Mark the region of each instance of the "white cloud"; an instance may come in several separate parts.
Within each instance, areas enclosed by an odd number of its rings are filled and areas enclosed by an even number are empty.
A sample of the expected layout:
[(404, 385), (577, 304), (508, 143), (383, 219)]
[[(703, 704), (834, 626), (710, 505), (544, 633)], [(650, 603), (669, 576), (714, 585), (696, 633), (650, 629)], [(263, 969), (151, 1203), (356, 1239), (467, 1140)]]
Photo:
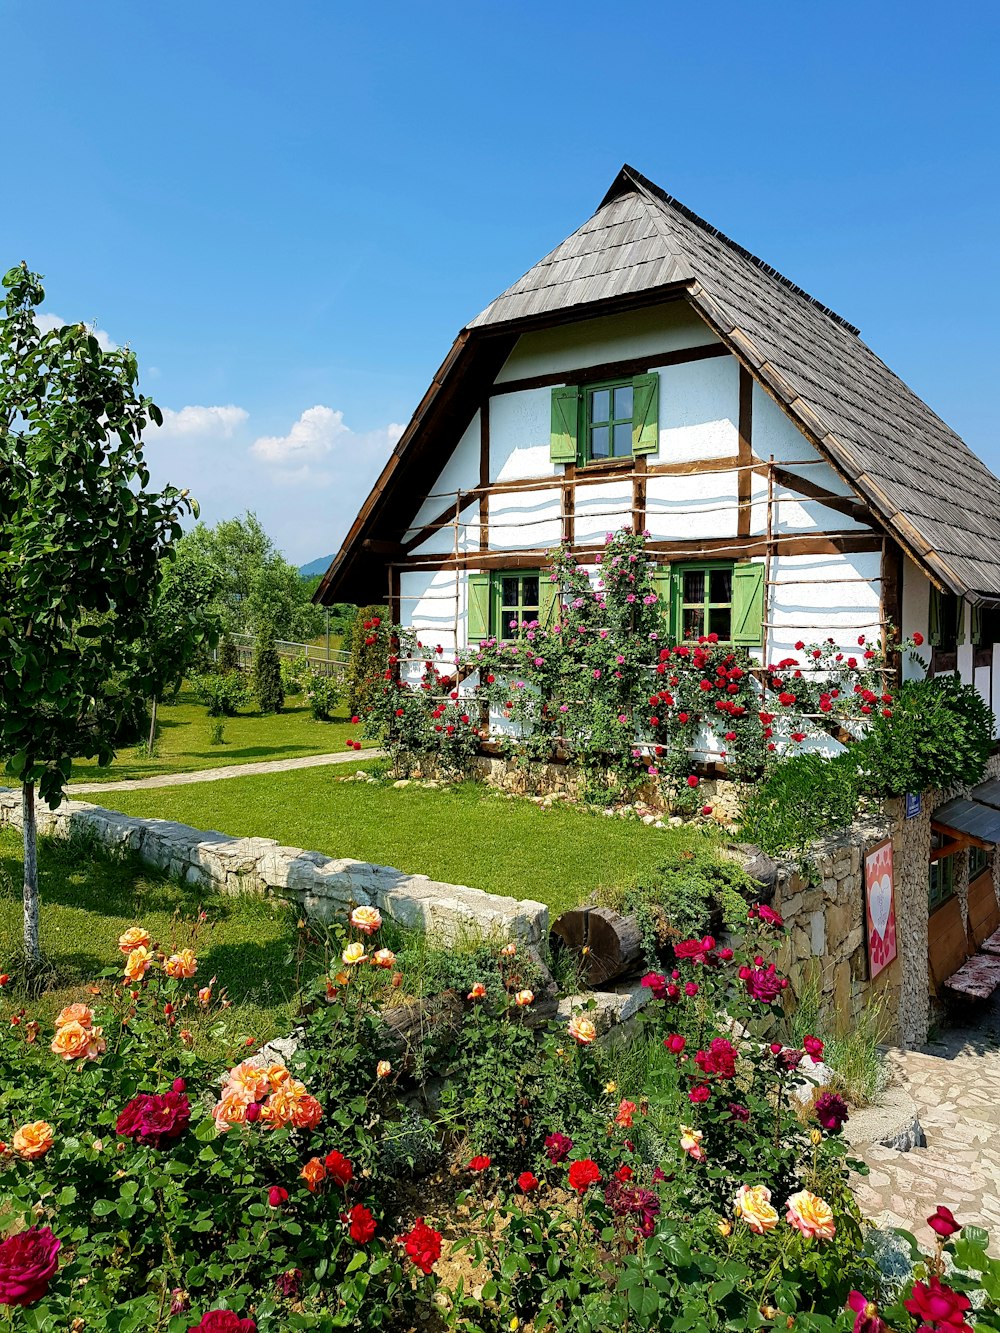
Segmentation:
[[(47, 332), (62, 327), (69, 322), (55, 313), (37, 313), (35, 317), (37, 325), (42, 332)], [(85, 321), (87, 329), (95, 336), (102, 351), (106, 352), (115, 351), (118, 345), (112, 340), (107, 332)]]
[(251, 446), (250, 453), (266, 461), (283, 465), (293, 465), (321, 460), (335, 448), (338, 441), (353, 434), (343, 422), (343, 412), (321, 405), (317, 405), (305, 410), (284, 436), (261, 436)]
[(179, 439), (183, 438), (230, 439), (238, 427), (249, 419), (249, 413), (243, 408), (231, 404), (223, 406), (188, 405), (176, 411), (168, 408), (163, 408), (163, 426), (156, 432), (159, 438)]

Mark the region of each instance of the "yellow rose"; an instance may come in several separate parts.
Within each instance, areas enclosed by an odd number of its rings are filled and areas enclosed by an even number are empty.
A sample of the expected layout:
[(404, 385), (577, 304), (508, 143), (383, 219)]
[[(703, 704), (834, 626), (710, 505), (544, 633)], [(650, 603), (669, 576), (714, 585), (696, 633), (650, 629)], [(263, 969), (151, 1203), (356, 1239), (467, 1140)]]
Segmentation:
[(56, 1017), (55, 1024), (57, 1028), (70, 1023), (77, 1023), (86, 1028), (91, 1027), (93, 1017), (92, 1012), (86, 1004), (77, 1002), (63, 1008)]
[(118, 947), (123, 953), (128, 954), (138, 947), (147, 948), (150, 943), (150, 937), (147, 931), (142, 927), (134, 926), (125, 931), (119, 938)]
[(786, 1206), (786, 1221), (808, 1238), (833, 1239), (836, 1229), (832, 1210), (826, 1201), (807, 1190), (802, 1190), (789, 1197)]
[(178, 953), (171, 955), (164, 964), (164, 971), (169, 978), (191, 978), (197, 971), (197, 962), (193, 950), (185, 949)]
[(771, 1204), (771, 1191), (764, 1185), (751, 1186), (743, 1185), (738, 1190), (735, 1199), (736, 1214), (757, 1234), (763, 1234), (776, 1226), (779, 1220), (778, 1214)]
[(12, 1140), (12, 1149), (25, 1159), (34, 1159), (42, 1157), (53, 1147), (54, 1137), (52, 1126), (46, 1121), (30, 1122), (15, 1131)]
[(359, 906), (351, 914), (350, 921), (351, 925), (369, 935), (374, 933), (382, 926), (382, 918), (377, 908), (372, 906)]
[(94, 1060), (107, 1049), (100, 1027), (89, 1028), (76, 1021), (70, 1021), (59, 1027), (51, 1044), (51, 1051), (67, 1061), (84, 1058)]
[(377, 1065), (376, 1070), (377, 1078), (381, 1079), (387, 1077), (391, 1072), (391, 1065), (389, 1061), (385, 1060), (380, 1060)]
[(134, 982), (140, 981), (152, 964), (152, 957), (147, 947), (140, 944), (128, 952), (124, 976)]
[(342, 952), (342, 960), (345, 965), (355, 965), (367, 961), (367, 957), (364, 946), (359, 942), (355, 942), (348, 945)]
[(568, 1025), (569, 1034), (581, 1045), (586, 1045), (591, 1043), (596, 1039), (597, 1031), (593, 1022), (583, 1016), (577, 1015), (571, 1018)]

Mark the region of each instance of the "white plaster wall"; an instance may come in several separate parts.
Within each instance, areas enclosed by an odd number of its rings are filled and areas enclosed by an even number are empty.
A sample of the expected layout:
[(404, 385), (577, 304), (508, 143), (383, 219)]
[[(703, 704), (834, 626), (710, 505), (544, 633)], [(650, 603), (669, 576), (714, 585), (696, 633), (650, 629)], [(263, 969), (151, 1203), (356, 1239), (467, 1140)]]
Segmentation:
[(548, 549), (558, 544), (562, 535), (560, 491), (553, 488), (526, 492), (491, 495), (489, 501), (489, 547), (494, 550)]
[(632, 524), (631, 510), (633, 490), (631, 481), (606, 482), (577, 486), (575, 494), (575, 540), (578, 545), (603, 544), (607, 533)]
[(737, 473), (733, 471), (679, 476), (648, 476), (646, 490), (646, 527), (654, 540), (733, 537), (737, 535)]
[(543, 374), (574, 370), (611, 361), (631, 359), (689, 347), (714, 344), (720, 341), (699, 316), (684, 302), (679, 300), (621, 315), (607, 316), (522, 335), (497, 377), (497, 383)]
[(480, 415), (477, 411), (449, 459), (435, 480), (429, 482), (427, 489), (428, 499), (422, 504), (404, 538), (412, 537), (420, 528), (434, 519), (458, 490), (473, 490), (479, 483), (480, 449)]
[(771, 563), (771, 628), (768, 632), (768, 661), (773, 662), (787, 656), (799, 656), (794, 647), (796, 641), (803, 641), (808, 645), (831, 638), (846, 655), (861, 656), (857, 638), (864, 633), (869, 643), (880, 639), (880, 552), (854, 554), (778, 556)]
[(727, 457), (738, 453), (739, 369), (736, 359), (729, 356), (659, 367), (659, 455), (655, 461), (673, 463)]
[(926, 576), (908, 557), (904, 557), (903, 564), (901, 607), (901, 633), (903, 638), (910, 638), (916, 631), (924, 637), (925, 646), (918, 655), (906, 655), (903, 660), (902, 673), (904, 679), (922, 679), (926, 673), (926, 667), (930, 659), (930, 646), (926, 644), (929, 618), (930, 583)]
[[(776, 480), (773, 491), (772, 522), (774, 531), (780, 533), (869, 531), (871, 526), (825, 505), (820, 501), (802, 495), (789, 486), (781, 485)], [(768, 489), (766, 476), (751, 473), (751, 534), (762, 535), (767, 531), (767, 505)], [(827, 480), (821, 482), (810, 474), (826, 469), (824, 464), (824, 469), (809, 469), (809, 480), (825, 485)], [(838, 494), (842, 489), (839, 484), (831, 490)], [(836, 481), (831, 469), (830, 476)]]
[[(445, 652), (436, 659), (441, 667), (448, 669), (454, 665), (456, 644), (454, 635), (456, 578), (455, 570), (429, 570), (411, 569), (400, 572), (400, 624), (413, 629), (426, 647), (442, 646)], [(457, 583), (459, 628), (459, 647), (467, 643), (467, 602), (465, 573), (460, 571)], [(411, 680), (419, 679), (421, 672), (420, 663), (413, 663), (404, 677)]]
[(490, 480), (507, 481), (553, 476), (560, 469), (550, 461), (551, 389), (544, 388), (500, 395), (490, 399)]

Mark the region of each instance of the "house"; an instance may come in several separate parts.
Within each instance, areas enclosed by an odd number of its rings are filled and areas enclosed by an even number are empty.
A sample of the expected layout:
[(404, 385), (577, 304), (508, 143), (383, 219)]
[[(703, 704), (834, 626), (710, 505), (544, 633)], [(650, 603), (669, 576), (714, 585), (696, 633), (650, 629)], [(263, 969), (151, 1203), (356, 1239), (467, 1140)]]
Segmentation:
[[(930, 669), (972, 681), (1000, 718), (1000, 482), (952, 430), (867, 347), (856, 328), (626, 165), (591, 217), (461, 330), (321, 583), (317, 601), (388, 602), (392, 618), (444, 648), (444, 660), (516, 619), (551, 615), (552, 588), (543, 575), (548, 548), (566, 540), (584, 560), (598, 553), (607, 531), (626, 525), (649, 532), (675, 636), (715, 632), (765, 664), (794, 654), (796, 642), (833, 638), (843, 649), (882, 638), (890, 625), (926, 641)], [(979, 849), (1000, 838), (1000, 810), (995, 810)], [(948, 843), (967, 856), (967, 833)], [(922, 665), (907, 659), (903, 672), (922, 673)]]

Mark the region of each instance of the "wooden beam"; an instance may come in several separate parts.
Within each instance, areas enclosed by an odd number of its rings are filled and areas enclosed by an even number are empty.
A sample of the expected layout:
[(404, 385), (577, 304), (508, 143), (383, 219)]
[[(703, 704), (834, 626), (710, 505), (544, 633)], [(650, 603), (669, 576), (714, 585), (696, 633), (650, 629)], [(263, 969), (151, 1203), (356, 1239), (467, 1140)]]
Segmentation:
[(480, 457), (479, 480), (480, 493), (479, 502), (479, 545), (482, 550), (488, 549), (489, 543), (488, 531), (489, 519), (489, 498), (487, 492), (490, 482), (490, 401), (487, 396), (481, 404), (480, 411), (481, 428), (480, 433)]
[(640, 534), (646, 527), (646, 482), (647, 460), (645, 455), (641, 455), (634, 460), (632, 507), (633, 531)]
[(561, 493), (561, 511), (564, 543), (571, 546), (575, 543), (575, 494), (576, 464), (566, 464), (564, 472), (564, 483)]
[(995, 844), (984, 841), (970, 834), (960, 833), (946, 825), (932, 819), (931, 824), (932, 831), (948, 840), (943, 847), (931, 849), (929, 858), (931, 862), (935, 862), (971, 846), (975, 846), (986, 850), (992, 850)]
[(375, 555), (397, 558), (406, 554), (406, 550), (401, 543), (370, 538), (364, 540), (360, 545), (365, 552)]
[[(901, 547), (887, 534), (883, 540), (880, 583), (881, 595), (882, 649), (887, 656), (893, 644), (889, 638), (889, 625), (896, 631), (896, 644), (901, 625), (901, 596), (903, 572), (903, 556)], [(899, 686), (902, 678), (902, 653), (895, 653), (893, 661), (893, 684)]]
[[(421, 527), (416, 534), (399, 545), (399, 553), (409, 553), (437, 532), (453, 524), (456, 513), (456, 503), (453, 499), (428, 523)], [(462, 512), (476, 501), (476, 493), (467, 493), (460, 506)], [(375, 548), (370, 541), (365, 541), (362, 549), (375, 551)], [(480, 511), (484, 502), (488, 505), (488, 499), (483, 495), (480, 499)], [(386, 554), (397, 554), (395, 550)]]
[(521, 378), (495, 384), (491, 390), (492, 396), (566, 384), (579, 385), (640, 374), (654, 368), (731, 355), (729, 350), (722, 342), (645, 355), (637, 357)]
[[(839, 495), (776, 464), (774, 470), (775, 482), (810, 499), (815, 499), (832, 509), (867, 525), (872, 526), (873, 516), (869, 507), (854, 498)], [(757, 470), (762, 476), (766, 471), (766, 466), (762, 464)]]
[(752, 393), (753, 379), (742, 364), (739, 369), (738, 428), (738, 461), (742, 469), (737, 475), (737, 491), (739, 507), (737, 513), (737, 534), (742, 537), (749, 537), (751, 528), (752, 473), (749, 468), (753, 461), (752, 444)]

